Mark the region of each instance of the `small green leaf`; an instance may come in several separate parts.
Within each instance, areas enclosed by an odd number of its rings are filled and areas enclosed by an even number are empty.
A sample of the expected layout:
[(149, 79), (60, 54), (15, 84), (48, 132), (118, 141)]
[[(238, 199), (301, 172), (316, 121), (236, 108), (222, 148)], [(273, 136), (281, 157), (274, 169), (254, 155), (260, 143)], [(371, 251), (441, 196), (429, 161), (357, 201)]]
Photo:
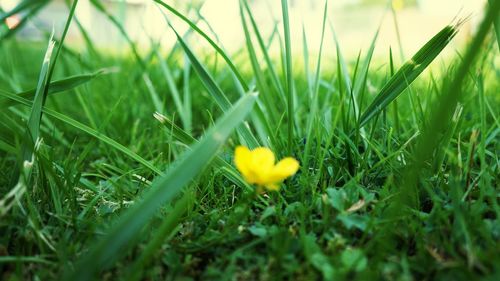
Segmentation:
[(257, 224), (250, 226), (248, 229), (251, 234), (258, 237), (263, 238), (267, 236), (267, 229), (262, 225), (260, 224)]
[(364, 216), (356, 214), (341, 214), (337, 216), (337, 219), (341, 221), (345, 226), (348, 229), (356, 228), (363, 231), (366, 230), (369, 218), (366, 216)]
[(352, 270), (359, 272), (365, 270), (367, 266), (368, 261), (362, 250), (356, 249), (347, 249), (342, 252), (341, 257), (342, 264), (349, 269)]

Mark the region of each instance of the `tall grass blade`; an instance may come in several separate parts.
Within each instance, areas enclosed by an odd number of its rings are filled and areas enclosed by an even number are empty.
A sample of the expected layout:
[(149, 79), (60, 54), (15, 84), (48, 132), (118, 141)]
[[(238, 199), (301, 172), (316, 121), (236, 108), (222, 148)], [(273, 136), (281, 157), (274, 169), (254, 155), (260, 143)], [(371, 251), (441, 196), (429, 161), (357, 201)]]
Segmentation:
[(364, 100), (363, 98), (364, 90), (366, 86), (366, 81), (367, 81), (370, 64), (372, 60), (373, 55), (378, 37), (380, 28), (380, 25), (372, 39), (372, 40), (368, 51), (359, 71), (359, 75), (354, 82), (353, 87), (352, 98), (356, 101), (352, 103), (354, 107), (354, 112), (356, 116), (356, 119), (359, 119), (360, 109), (358, 104)]
[(44, 93), (45, 85), (49, 83), (48, 78), (51, 58), (55, 44), (51, 36), (44, 58), (41, 70), (39, 75), (38, 84), (35, 92), (30, 114), (24, 139), (24, 142), (22, 150), (22, 161), (28, 161), (31, 159), (33, 152), (33, 147), (39, 136), (40, 129), (40, 125), (42, 114), (42, 110), (44, 102), (45, 96), (44, 98), (45, 92)]
[(265, 106), (268, 113), (268, 116), (272, 123), (276, 123), (278, 118), (278, 114), (276, 111), (276, 106), (272, 100), (272, 93), (269, 88), (264, 73), (260, 67), (259, 61), (257, 57), (256, 51), (250, 35), (245, 16), (242, 6), (240, 4), (240, 15), (244, 32), (246, 44), (252, 68), (254, 73), (258, 88)]
[(289, 21), (288, 4), (288, 0), (281, 0), (282, 13), (283, 23), (285, 42), (285, 67), (286, 85), (287, 111), (288, 123), (287, 142), (288, 154), (291, 154), (292, 152), (294, 129), (294, 104), (293, 97), (294, 85), (292, 69), (292, 60), (291, 47), (290, 30)]
[(249, 89), (247, 84), (234, 64), (224, 51), (204, 32), (200, 28), (181, 13), (175, 9), (171, 6), (160, 0), (152, 0), (168, 10), (178, 17), (190, 26), (194, 30), (204, 38), (221, 56), (223, 58), (234, 74), (239, 82), (243, 87), (244, 91), (248, 91)]
[(405, 63), (387, 83), (382, 89), (373, 101), (367, 108), (362, 115), (359, 121), (359, 127), (363, 127), (365, 125), (374, 117), (384, 109), (404, 91), (427, 67), (441, 52), (446, 47), (450, 41), (456, 34), (461, 23), (459, 23), (453, 26), (449, 25), (444, 28), (425, 44), (409, 61)]
[[(267, 65), (267, 67), (270, 73), (272, 83), (284, 101), (285, 96), (285, 92), (281, 83), (273, 62), (272, 61), (269, 52), (269, 46), (265, 44), (260, 31), (254, 17), (252, 12), (246, 0), (240, 0), (240, 4), (242, 3), (249, 17), (250, 21), (252, 27), (258, 43)], [(276, 25), (275, 28), (276, 31)]]
[(52, 52), (56, 42), (52, 40), (53, 36), (52, 34), (44, 59), (41, 72), (40, 73), (39, 80), (35, 94), (27, 128), (27, 132), (24, 140), (25, 142), (22, 149), (22, 157), (23, 161), (28, 161), (31, 159), (33, 151), (33, 146), (39, 136), (41, 117), (42, 119), (42, 110), (49, 90), (51, 78), (53, 74), (55, 65), (57, 62), (58, 57), (62, 48), (63, 43), (66, 36), (78, 2), (78, 0), (75, 0), (69, 14), (63, 31), (59, 45), (52, 60)]
[(325, 31), (327, 16), (328, 4), (328, 0), (325, 0), (322, 23), (321, 36), (319, 48), (319, 54), (317, 60), (315, 74), (314, 79), (310, 86), (310, 90), (312, 98), (310, 112), (307, 119), (307, 125), (306, 144), (304, 152), (304, 167), (308, 167), (310, 149), (313, 142), (312, 134), (313, 128), (316, 124), (315, 123), (318, 113), (319, 107), (319, 89), (321, 70), (321, 64), (323, 51), (323, 47)]
[[(214, 100), (223, 112), (225, 112), (231, 108), (231, 103), (224, 93), (216, 83), (214, 78), (210, 75), (203, 65), (198, 60), (189, 47), (179, 34), (172, 27), (184, 51), (187, 55), (190, 60), (191, 64), (193, 68), (199, 76), (204, 86), (214, 99)], [(251, 131), (247, 127), (242, 125), (237, 129), (240, 134), (249, 147), (258, 147), (259, 143)]]
[[(336, 47), (337, 63), (337, 67), (338, 75), (342, 77), (342, 79), (338, 79), (339, 81), (340, 96), (341, 102), (345, 100), (344, 93), (352, 93), (352, 83), (351, 79), (349, 75), (347, 63), (343, 55), (341, 50), (339, 41), (337, 38), (335, 30), (331, 21), (329, 23), (332, 32)], [(342, 118), (347, 119), (349, 112), (347, 112)], [(346, 120), (343, 121), (346, 122)]]
[(189, 133), (190, 133), (192, 128), (192, 108), (190, 82), (191, 64), (186, 54), (184, 54), (183, 57), (184, 64), (183, 73), (183, 97), (185, 117), (187, 121), (186, 122), (191, 125), (185, 129)]
[(185, 108), (181, 99), (180, 94), (175, 83), (172, 72), (169, 65), (168, 65), (166, 60), (162, 58), (162, 57), (158, 50), (155, 50), (155, 54), (158, 58), (160, 67), (167, 83), (168, 88), (171, 94), (178, 113), (180, 117), (184, 129), (189, 132), (191, 129), (191, 123), (189, 118), (187, 115), (190, 113), (186, 113), (186, 110), (191, 110)]

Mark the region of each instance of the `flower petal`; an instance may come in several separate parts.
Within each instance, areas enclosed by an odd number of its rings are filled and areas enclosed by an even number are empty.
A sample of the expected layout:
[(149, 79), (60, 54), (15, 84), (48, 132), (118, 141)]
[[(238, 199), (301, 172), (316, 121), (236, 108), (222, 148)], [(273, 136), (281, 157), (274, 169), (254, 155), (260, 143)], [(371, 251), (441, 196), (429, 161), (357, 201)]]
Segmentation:
[(259, 147), (251, 151), (252, 157), (251, 163), (249, 163), (250, 171), (250, 178), (252, 183), (263, 185), (269, 183), (269, 175), (271, 174), (274, 167), (275, 157), (273, 152), (269, 148), (263, 147)]
[(278, 191), (280, 188), (279, 184), (273, 183), (271, 184), (269, 184), (265, 185), (266, 189), (270, 191)]
[(235, 152), (234, 161), (237, 168), (246, 180), (248, 181), (248, 179), (250, 171), (249, 163), (251, 162), (251, 153), (249, 149), (247, 147), (243, 146), (240, 146), (236, 147)]
[(275, 158), (274, 154), (269, 148), (265, 147), (260, 147), (256, 148), (251, 151), (252, 157), (252, 166), (257, 169), (263, 171), (270, 171), (273, 167), (275, 162)]
[(274, 168), (273, 168), (271, 173), (269, 176), (269, 181), (274, 183), (276, 182), (280, 182), (289, 177), (293, 175), (298, 171), (299, 167), (299, 162), (293, 158), (291, 157), (287, 157), (278, 162)]

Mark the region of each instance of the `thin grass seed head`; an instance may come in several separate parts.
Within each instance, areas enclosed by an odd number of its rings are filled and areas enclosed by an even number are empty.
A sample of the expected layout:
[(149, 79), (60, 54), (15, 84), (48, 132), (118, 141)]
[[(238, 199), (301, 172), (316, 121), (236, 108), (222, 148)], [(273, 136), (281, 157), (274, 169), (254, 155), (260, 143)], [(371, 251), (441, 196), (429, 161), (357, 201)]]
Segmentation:
[(271, 191), (275, 191), (279, 190), (279, 184), (287, 178), (294, 175), (299, 170), (299, 162), (295, 159), (291, 157), (287, 157), (275, 164), (275, 154), (268, 148), (264, 147), (260, 147), (250, 150), (244, 146), (238, 146), (235, 150), (234, 162), (237, 168), (248, 183), (258, 185), (258, 192), (264, 188)]

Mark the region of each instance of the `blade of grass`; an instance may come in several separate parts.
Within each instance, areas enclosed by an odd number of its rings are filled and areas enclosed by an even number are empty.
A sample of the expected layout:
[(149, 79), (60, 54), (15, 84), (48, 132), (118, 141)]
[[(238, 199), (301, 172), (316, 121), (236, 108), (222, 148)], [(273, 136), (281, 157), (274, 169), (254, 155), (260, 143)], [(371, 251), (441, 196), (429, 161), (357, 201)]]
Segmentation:
[(150, 188), (145, 191), (143, 198), (122, 214), (106, 235), (93, 244), (90, 251), (78, 261), (74, 271), (66, 273), (65, 280), (87, 280), (94, 277), (96, 273), (113, 263), (127, 247), (131, 247), (133, 239), (155, 214), (161, 206), (173, 200), (181, 190), (203, 171), (232, 132), (243, 120), (251, 110), (257, 97), (256, 93), (246, 95), (239, 100), (205, 135), (202, 140), (181, 156), (164, 175), (157, 177)]
[(5, 263), (20, 263), (18, 262), (25, 263), (38, 263), (48, 265), (48, 266), (55, 265), (55, 263), (42, 257), (38, 256), (0, 256), (0, 264)]
[[(267, 65), (267, 67), (270, 72), (271, 79), (275, 88), (283, 99), (285, 99), (285, 94), (284, 90), (277, 73), (275, 69), (274, 63), (272, 61), (269, 52), (269, 44), (267, 45), (265, 44), (260, 31), (254, 17), (252, 12), (246, 0), (240, 0), (240, 6), (242, 2), (248, 15), (258, 43)], [(275, 32), (277, 27), (275, 23)]]
[[(398, 108), (398, 104), (397, 100), (394, 100), (393, 103), (393, 109), (392, 107), (393, 114), (394, 128), (396, 133), (400, 132), (399, 117)], [(390, 70), (390, 77), (393, 77), (395, 74), (395, 70), (393, 56), (392, 50), (390, 47), (390, 66), (389, 64)]]
[(163, 73), (175, 105), (180, 117), (184, 129), (189, 132), (191, 129), (191, 125), (189, 119), (186, 115), (185, 111), (186, 109), (180, 97), (180, 95), (174, 80), (172, 72), (166, 61), (162, 57), (157, 49), (154, 54), (157, 56), (162, 73)]
[(55, 43), (51, 38), (48, 45), (47, 50), (45, 54), (36, 89), (27, 125), (27, 129), (25, 133), (24, 139), (24, 143), (22, 149), (22, 161), (28, 161), (31, 159), (33, 152), (33, 146), (39, 136), (41, 118), (42, 116), (42, 111), (44, 100), (44, 94), (45, 85), (49, 83), (48, 74), (49, 74), (50, 62), (54, 47)]
[[(52, 60), (52, 52), (56, 42), (52, 40), (53, 35), (51, 36), (40, 74), (39, 79), (32, 106), (22, 149), (22, 161), (28, 161), (32, 158), (33, 150), (33, 146), (36, 142), (39, 136), (41, 119), (44, 105), (49, 91), (50, 83), (64, 40), (66, 36), (78, 2), (78, 0), (75, 0), (70, 10), (61, 38), (60, 42)], [(17, 177), (18, 172), (15, 172), (14, 176)]]
[(352, 98), (357, 102), (353, 102), (354, 108), (354, 112), (356, 116), (356, 120), (359, 120), (361, 112), (361, 108), (363, 100), (367, 80), (368, 76), (369, 69), (378, 37), (380, 29), (380, 26), (379, 26), (372, 40), (368, 51), (359, 71), (359, 76), (355, 82), (354, 80)]
[(308, 41), (305, 26), (303, 22), (302, 27), (302, 50), (304, 63), (304, 71), (305, 81), (307, 85), (308, 95), (309, 100), (313, 100), (313, 86), (314, 82), (312, 80), (310, 68), (309, 52)]
[(248, 91), (249, 88), (245, 81), (231, 60), (221, 48), (204, 32), (195, 24), (186, 17), (171, 6), (160, 0), (152, 0), (161, 6), (165, 8), (171, 12), (190, 26), (194, 30), (199, 34), (217, 51), (226, 62), (231, 69), (233, 73), (236, 77), (243, 87), (244, 91)]
[(163, 112), (164, 107), (160, 97), (157, 92), (147, 71), (147, 66), (145, 62), (141, 57), (138, 50), (136, 45), (130, 37), (124, 27), (117, 18), (112, 15), (101, 2), (101, 0), (90, 0), (91, 4), (99, 11), (105, 15), (109, 20), (118, 30), (122, 36), (126, 41), (130, 47), (133, 55), (140, 67), (140, 71), (138, 76), (134, 80), (139, 78), (139, 77), (143, 79), (156, 111)]
[[(337, 63), (337, 67), (338, 75), (342, 77), (342, 79), (338, 79), (339, 87), (340, 101), (343, 106), (345, 99), (345, 93), (352, 93), (352, 83), (349, 74), (346, 60), (344, 58), (340, 46), (339, 41), (337, 38), (335, 30), (333, 25), (331, 21), (329, 21), (329, 25), (331, 30), (336, 47)], [(346, 112), (343, 116), (344, 125), (344, 129), (347, 131), (348, 130), (347, 123), (350, 112)], [(344, 106), (341, 107), (344, 108)]]
[[(86, 83), (90, 81), (99, 76), (109, 73), (105, 68), (94, 73), (88, 74), (77, 75), (62, 79), (51, 82), (47, 94), (49, 95), (62, 92), (67, 91)], [(25, 99), (32, 100), (35, 95), (37, 88), (32, 89), (18, 93), (17, 95)], [(8, 99), (0, 100), (0, 108), (13, 106), (17, 103)]]
[[(336, 47), (337, 67), (338, 76), (342, 77), (342, 79), (338, 78), (339, 96), (339, 100), (333, 103), (340, 103), (340, 109), (342, 112), (342, 118), (343, 130), (346, 132), (352, 129), (349, 125), (349, 120), (351, 120), (351, 106), (352, 102), (356, 102), (356, 100), (352, 98), (353, 86), (348, 70), (347, 63), (343, 56), (340, 46), (339, 40), (337, 38), (335, 30), (333, 25), (331, 21), (329, 21), (329, 25), (331, 30)], [(357, 148), (352, 144), (351, 138), (347, 137), (342, 138), (345, 142), (347, 161), (350, 172), (354, 171), (355, 164), (353, 158), (358, 152)], [(357, 118), (354, 114), (352, 118)], [(347, 109), (346, 106), (346, 100), (347, 102)]]
[[(303, 156), (304, 157), (303, 164), (304, 169), (309, 169), (309, 155), (311, 147), (313, 140), (312, 135), (313, 127), (317, 127), (317, 121), (319, 102), (319, 89), (321, 69), (321, 65), (323, 50), (323, 46), (325, 31), (327, 16), (328, 4), (328, 0), (325, 0), (323, 12), (322, 27), (321, 32), (321, 36), (319, 48), (319, 52), (316, 65), (315, 76), (311, 86), (310, 85), (311, 97), (312, 97), (310, 109), (307, 120), (307, 126), (306, 143)], [(318, 159), (317, 157), (314, 158)]]
[[(246, 44), (251, 64), (255, 77), (259, 91), (262, 95), (262, 99), (265, 105), (265, 107), (268, 113), (268, 117), (271, 121), (273, 123), (277, 122), (278, 116), (275, 105), (271, 99), (273, 93), (272, 93), (267, 85), (267, 82), (265, 78), (265, 75), (261, 68), (250, 35), (247, 24), (246, 19), (242, 6), (240, 4), (240, 15), (245, 36)], [(275, 143), (274, 139), (271, 143)]]
[(293, 97), (294, 85), (292, 69), (291, 41), (290, 36), (289, 18), (288, 11), (288, 0), (281, 0), (282, 14), (285, 42), (285, 68), (284, 72), (286, 77), (286, 90), (288, 126), (287, 139), (287, 146), (288, 154), (292, 155), (294, 120), (294, 104)]
[(359, 126), (360, 128), (367, 124), (371, 119), (384, 109), (404, 91), (427, 67), (441, 52), (446, 47), (450, 41), (456, 34), (462, 22), (460, 22), (453, 26), (449, 25), (444, 28), (431, 39), (407, 62), (401, 67), (398, 71), (387, 83), (382, 89), (373, 101), (367, 108), (362, 115), (359, 121)]
[(156, 111), (159, 112), (164, 113), (164, 107), (163, 103), (160, 98), (149, 76), (146, 72), (143, 72), (143, 73), (142, 77), (147, 88)]
[[(192, 66), (199, 76), (201, 81), (207, 90), (211, 95), (216, 103), (220, 108), (224, 113), (231, 108), (231, 103), (223, 92), (216, 83), (213, 77), (208, 72), (195, 56), (192, 51), (186, 43), (173, 27), (171, 28), (175, 33), (180, 44), (190, 60)], [(238, 131), (248, 146), (253, 148), (259, 146), (259, 144), (255, 137), (248, 127), (243, 125), (238, 127)]]
[(187, 121), (187, 123), (191, 125), (185, 130), (189, 133), (190, 133), (192, 128), (192, 108), (190, 84), (191, 63), (190, 63), (189, 59), (185, 53), (183, 55), (184, 66), (183, 69), (183, 95), (184, 107), (184, 111), (186, 115), (185, 117)]

